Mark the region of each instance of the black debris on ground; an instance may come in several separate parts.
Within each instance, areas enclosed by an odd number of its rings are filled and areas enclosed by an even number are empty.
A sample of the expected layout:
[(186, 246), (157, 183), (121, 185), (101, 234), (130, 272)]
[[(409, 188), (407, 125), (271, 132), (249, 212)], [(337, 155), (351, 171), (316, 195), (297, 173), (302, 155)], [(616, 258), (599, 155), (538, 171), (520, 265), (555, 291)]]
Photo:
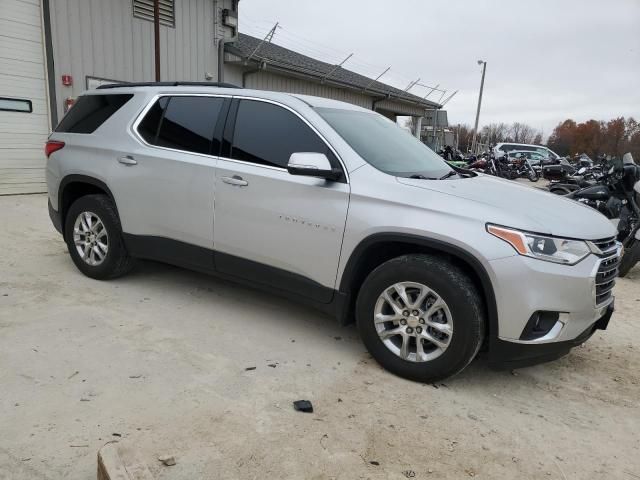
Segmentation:
[(313, 407), (312, 403), (308, 400), (299, 400), (293, 402), (294, 409), (301, 412), (309, 413), (313, 413)]

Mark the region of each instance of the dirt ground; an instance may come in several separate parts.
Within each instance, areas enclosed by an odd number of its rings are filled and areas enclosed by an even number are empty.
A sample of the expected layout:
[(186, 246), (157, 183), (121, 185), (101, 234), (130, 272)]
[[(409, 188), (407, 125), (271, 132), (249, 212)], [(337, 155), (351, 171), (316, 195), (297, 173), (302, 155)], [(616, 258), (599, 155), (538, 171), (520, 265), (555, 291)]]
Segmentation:
[[(597, 332), (588, 343), (559, 361), (512, 372), (491, 372), (482, 356), (460, 375), (435, 386), (409, 382), (383, 371), (367, 354), (353, 327), (340, 327), (329, 318), (304, 307), (247, 288), (169, 266), (144, 262), (128, 277), (104, 283), (85, 278), (72, 265), (63, 242), (48, 220), (45, 195), (0, 197), (0, 479), (94, 479), (97, 450), (108, 441), (123, 438), (134, 443), (158, 479), (235, 478), (250, 479), (387, 479), (459, 479), (471, 477), (490, 479), (640, 479), (640, 267), (616, 286), (617, 310), (606, 332)], [(311, 399), (316, 411), (310, 415), (293, 411), (292, 400)], [(156, 460), (162, 454), (176, 455), (177, 465), (165, 468)]]

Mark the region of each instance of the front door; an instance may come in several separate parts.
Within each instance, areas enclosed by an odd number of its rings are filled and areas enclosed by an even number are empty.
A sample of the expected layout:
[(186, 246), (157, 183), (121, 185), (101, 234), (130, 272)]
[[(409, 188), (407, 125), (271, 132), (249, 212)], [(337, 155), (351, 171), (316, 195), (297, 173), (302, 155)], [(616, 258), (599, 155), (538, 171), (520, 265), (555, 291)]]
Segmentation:
[(319, 302), (327, 303), (331, 300), (335, 284), (349, 200), (349, 186), (344, 180), (335, 182), (319, 178), (289, 175), (286, 168), (290, 155), (296, 152), (316, 152), (326, 154), (335, 167), (340, 165), (333, 152), (315, 130), (289, 109), (271, 102), (242, 99), (232, 106), (226, 135), (230, 137), (230, 149), (219, 158), (216, 173), (214, 224), (215, 267), (221, 272), (301, 295)]

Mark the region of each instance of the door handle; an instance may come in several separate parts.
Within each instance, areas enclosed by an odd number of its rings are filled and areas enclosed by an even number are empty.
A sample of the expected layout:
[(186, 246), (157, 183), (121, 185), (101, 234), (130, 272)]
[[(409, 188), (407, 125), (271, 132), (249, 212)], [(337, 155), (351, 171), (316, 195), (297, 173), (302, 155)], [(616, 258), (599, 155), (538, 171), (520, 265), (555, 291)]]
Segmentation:
[(221, 177), (221, 180), (225, 183), (235, 186), (241, 186), (239, 187), (247, 186), (248, 182), (241, 177), (237, 175), (232, 176), (234, 177)]
[(137, 162), (133, 157), (129, 155), (125, 155), (118, 158), (118, 162), (125, 165), (130, 166), (136, 165), (138, 163)]

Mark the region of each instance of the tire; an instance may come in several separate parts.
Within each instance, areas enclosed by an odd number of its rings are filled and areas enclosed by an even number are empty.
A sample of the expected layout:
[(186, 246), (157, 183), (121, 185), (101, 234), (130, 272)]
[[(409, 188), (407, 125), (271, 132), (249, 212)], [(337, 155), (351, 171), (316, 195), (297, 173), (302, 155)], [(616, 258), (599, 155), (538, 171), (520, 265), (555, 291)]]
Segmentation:
[[(435, 382), (459, 373), (473, 360), (481, 346), (485, 335), (485, 316), (483, 299), (471, 279), (458, 267), (437, 256), (421, 254), (412, 254), (395, 258), (384, 263), (371, 272), (362, 285), (356, 303), (356, 317), (358, 329), (365, 346), (378, 363), (390, 372), (407, 379), (428, 383)], [(407, 345), (415, 350), (406, 359), (401, 357), (405, 336), (398, 334), (383, 341), (377, 330), (402, 328), (401, 320), (375, 323), (374, 318), (381, 304), (386, 308), (392, 306), (380, 296), (402, 281), (405, 285), (422, 285), (444, 301), (448, 311), (442, 311), (430, 316), (431, 321), (451, 317), (452, 332), (444, 351), (437, 348), (428, 354), (436, 357), (418, 362), (416, 338)], [(417, 336), (418, 330), (423, 330), (424, 334), (435, 332), (432, 327), (420, 328), (412, 311), (404, 328), (413, 326), (413, 334)], [(435, 348), (435, 344), (421, 340), (424, 350)], [(410, 296), (410, 287), (406, 289), (408, 299), (416, 300), (417, 294)], [(393, 346), (398, 352), (392, 351), (388, 342), (397, 342)], [(421, 311), (429, 309), (428, 299)]]
[[(65, 237), (69, 253), (76, 267), (84, 274), (89, 277), (101, 280), (112, 279), (123, 275), (130, 271), (133, 266), (133, 260), (128, 253), (122, 239), (122, 232), (120, 222), (115, 207), (110, 199), (106, 195), (94, 194), (81, 197), (72, 204), (66, 216), (65, 225)], [(102, 234), (102, 229), (87, 230), (95, 241), (96, 254), (89, 249), (88, 255), (86, 244), (82, 241), (88, 237), (83, 234), (74, 236), (74, 229), (78, 220), (78, 232), (86, 228), (79, 218), (82, 214), (85, 219), (87, 213), (91, 215), (92, 225), (97, 226), (100, 221), (107, 235)], [(100, 245), (107, 245), (106, 253)], [(80, 246), (75, 245), (76, 240), (81, 242)], [(99, 254), (103, 255), (100, 261)], [(88, 260), (83, 259), (84, 254)], [(78, 248), (84, 252), (79, 252)]]
[(530, 182), (538, 182), (539, 178), (539, 177), (538, 173), (534, 170), (530, 170), (528, 174), (528, 177), (527, 177)]
[(625, 248), (625, 252), (621, 260), (619, 267), (619, 271), (618, 276), (622, 278), (626, 276), (629, 272), (636, 264), (640, 259), (640, 241), (633, 241), (632, 245), (627, 248)]

